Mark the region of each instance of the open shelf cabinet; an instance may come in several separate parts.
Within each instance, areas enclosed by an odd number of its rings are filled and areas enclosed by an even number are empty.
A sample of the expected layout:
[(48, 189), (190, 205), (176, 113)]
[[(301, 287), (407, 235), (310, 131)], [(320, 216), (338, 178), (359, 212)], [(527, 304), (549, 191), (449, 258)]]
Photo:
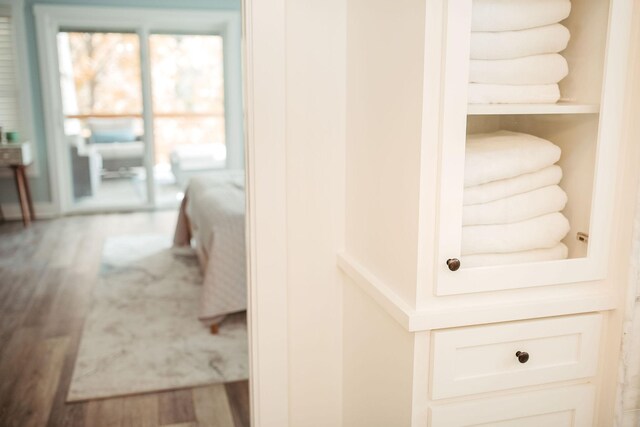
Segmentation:
[[(620, 215), (625, 191), (637, 188), (623, 179), (638, 176), (625, 156), (633, 142), (623, 133), (633, 0), (571, 0), (571, 14), (560, 22), (571, 34), (567, 47), (560, 52), (568, 65), (568, 74), (559, 81), (558, 103), (476, 104), (469, 102), (473, 4), (484, 0), (399, 0), (392, 5), (383, 0), (351, 0), (347, 2), (347, 71), (345, 243), (337, 262), (344, 275), (345, 424), (453, 426), (477, 422), (505, 425), (609, 425), (609, 420), (599, 408), (612, 402), (610, 372), (602, 370), (614, 352), (607, 334), (616, 332), (611, 310), (620, 308), (621, 269), (613, 268), (616, 257), (630, 256), (619, 240), (632, 220)], [(482, 157), (474, 144), (500, 132), (514, 140), (487, 148), (527, 147), (510, 159), (508, 174), (499, 175), (492, 156)], [(549, 215), (564, 218), (562, 231), (551, 233), (548, 225), (528, 229), (529, 233), (498, 232), (491, 227), (518, 224)], [(521, 258), (522, 242), (532, 236), (529, 250), (564, 248), (560, 255), (544, 258)], [(490, 227), (485, 235), (489, 250), (469, 243), (469, 227)], [(529, 175), (549, 169), (555, 174), (531, 186)], [(531, 364), (520, 358), (523, 349), (533, 351)], [(486, 410), (483, 420), (474, 418), (481, 407)], [(500, 255), (517, 253), (517, 263)], [(526, 0), (511, 0), (500, 4), (519, 4)], [(535, 246), (542, 236), (548, 246)], [(568, 363), (576, 369), (569, 375)]]

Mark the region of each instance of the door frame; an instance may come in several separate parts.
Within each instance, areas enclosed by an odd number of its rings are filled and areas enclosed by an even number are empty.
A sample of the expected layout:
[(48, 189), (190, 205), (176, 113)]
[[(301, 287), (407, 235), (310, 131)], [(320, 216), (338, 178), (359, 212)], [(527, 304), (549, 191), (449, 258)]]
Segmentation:
[(289, 346), (287, 237), (286, 88), (286, 27), (285, 0), (243, 0), (243, 25), (245, 46), (246, 120), (247, 222), (249, 291), (250, 377), (252, 416), (252, 427), (289, 426)]
[[(225, 91), (225, 125), (228, 148), (227, 166), (237, 168), (242, 166), (243, 148), (242, 143), (242, 90), (241, 53), (237, 52), (241, 33), (240, 12), (231, 10), (195, 10), (63, 5), (46, 5), (38, 4), (33, 7), (34, 11), (43, 100), (44, 120), (49, 161), (52, 166), (49, 170), (52, 200), (56, 213), (85, 212), (153, 209), (155, 207), (153, 169), (154, 149), (150, 74), (148, 48), (148, 35), (155, 32), (167, 33), (204, 34), (221, 35), (223, 40)], [(85, 30), (121, 31), (137, 34), (140, 40), (141, 73), (145, 150), (145, 163), (148, 199), (145, 204), (133, 206), (113, 206), (102, 208), (74, 206), (70, 181), (70, 167), (64, 143), (62, 100), (59, 80), (58, 65), (56, 34), (63, 28), (75, 28)]]
[[(607, 276), (608, 260), (615, 193), (610, 189), (615, 187), (618, 148), (622, 137), (622, 113), (627, 65), (627, 50), (629, 46), (630, 14), (632, 2), (628, 0), (611, 0), (609, 22), (606, 35), (608, 48), (605, 57), (598, 125), (589, 228), (584, 230), (589, 236), (588, 252), (585, 257), (519, 264), (464, 268), (464, 260), (461, 269), (453, 273), (447, 266), (447, 260), (461, 255), (463, 190), (467, 111), (467, 91), (472, 0), (456, 1), (456, 9), (449, 9), (445, 17), (446, 44), (442, 82), (443, 92), (441, 123), (441, 136), (438, 142), (440, 157), (439, 170), (430, 171), (430, 179), (439, 186), (439, 197), (435, 203), (438, 207), (437, 240), (436, 255), (428, 268), (435, 273), (428, 280), (434, 283), (433, 291), (436, 296), (444, 296), (575, 283), (602, 280)], [(428, 195), (424, 193), (423, 198), (430, 200)]]
[[(248, 317), (251, 419), (253, 427), (287, 426), (289, 422), (288, 344), (289, 340), (287, 266), (286, 164), (285, 15), (285, 0), (243, 0), (242, 19), (233, 11), (198, 11), (126, 8), (126, 14), (118, 14), (118, 8), (34, 5), (36, 20), (45, 116), (45, 130), (48, 135), (55, 135), (62, 112), (52, 107), (59, 93), (57, 74), (46, 72), (53, 65), (57, 71), (57, 47), (52, 50), (47, 39), (65, 22), (73, 16), (85, 19), (89, 15), (99, 22), (107, 16), (116, 15), (122, 29), (134, 17), (143, 18), (154, 17), (155, 22), (188, 26), (191, 32), (199, 26), (208, 28), (222, 18), (227, 20), (227, 31), (239, 31), (242, 23), (244, 68), (236, 72), (244, 81), (244, 116), (237, 117), (241, 125), (244, 120), (247, 184), (247, 215)], [(55, 167), (49, 167), (53, 202), (59, 214), (61, 207), (60, 175)], [(55, 139), (50, 137), (46, 140), (51, 161), (55, 166), (60, 153)], [(225, 78), (233, 76), (225, 70)], [(225, 59), (229, 57), (225, 49)]]

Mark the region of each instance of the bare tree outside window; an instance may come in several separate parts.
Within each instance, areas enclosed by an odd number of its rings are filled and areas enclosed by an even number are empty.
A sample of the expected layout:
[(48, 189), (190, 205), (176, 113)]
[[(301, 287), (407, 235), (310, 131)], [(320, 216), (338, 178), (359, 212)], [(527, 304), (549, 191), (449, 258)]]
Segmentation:
[[(175, 145), (225, 143), (223, 56), (223, 45), (221, 36), (195, 35), (174, 35), (154, 34), (149, 37), (149, 43), (152, 78), (152, 92), (154, 117), (155, 165), (168, 165), (170, 152)], [(92, 117), (127, 117), (138, 118), (137, 131), (142, 134), (142, 104), (139, 53), (139, 40), (137, 34), (82, 32), (62, 32), (59, 37), (59, 45), (62, 59), (68, 54), (68, 67), (61, 65), (64, 111), (68, 119), (80, 122), (79, 127), (86, 134), (85, 121)]]

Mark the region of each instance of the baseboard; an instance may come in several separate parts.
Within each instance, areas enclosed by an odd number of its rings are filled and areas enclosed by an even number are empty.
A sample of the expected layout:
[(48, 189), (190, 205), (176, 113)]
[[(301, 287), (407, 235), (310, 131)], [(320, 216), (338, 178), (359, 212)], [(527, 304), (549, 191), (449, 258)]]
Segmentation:
[[(37, 219), (50, 219), (58, 216), (58, 212), (53, 203), (49, 202), (35, 202), (34, 205), (35, 215)], [(19, 203), (3, 203), (1, 206), (2, 212), (6, 220), (19, 220), (23, 218)]]

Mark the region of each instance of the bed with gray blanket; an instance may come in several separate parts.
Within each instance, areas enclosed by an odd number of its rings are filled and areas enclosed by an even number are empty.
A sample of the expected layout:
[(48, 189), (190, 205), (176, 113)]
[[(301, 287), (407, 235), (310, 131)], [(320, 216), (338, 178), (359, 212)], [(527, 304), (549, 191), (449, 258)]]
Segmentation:
[(247, 302), (246, 285), (245, 210), (244, 170), (226, 170), (198, 175), (191, 179), (180, 209), (174, 240), (176, 246), (194, 245), (204, 275), (202, 295), (198, 317), (203, 321), (213, 325), (218, 324), (225, 315), (245, 310)]

